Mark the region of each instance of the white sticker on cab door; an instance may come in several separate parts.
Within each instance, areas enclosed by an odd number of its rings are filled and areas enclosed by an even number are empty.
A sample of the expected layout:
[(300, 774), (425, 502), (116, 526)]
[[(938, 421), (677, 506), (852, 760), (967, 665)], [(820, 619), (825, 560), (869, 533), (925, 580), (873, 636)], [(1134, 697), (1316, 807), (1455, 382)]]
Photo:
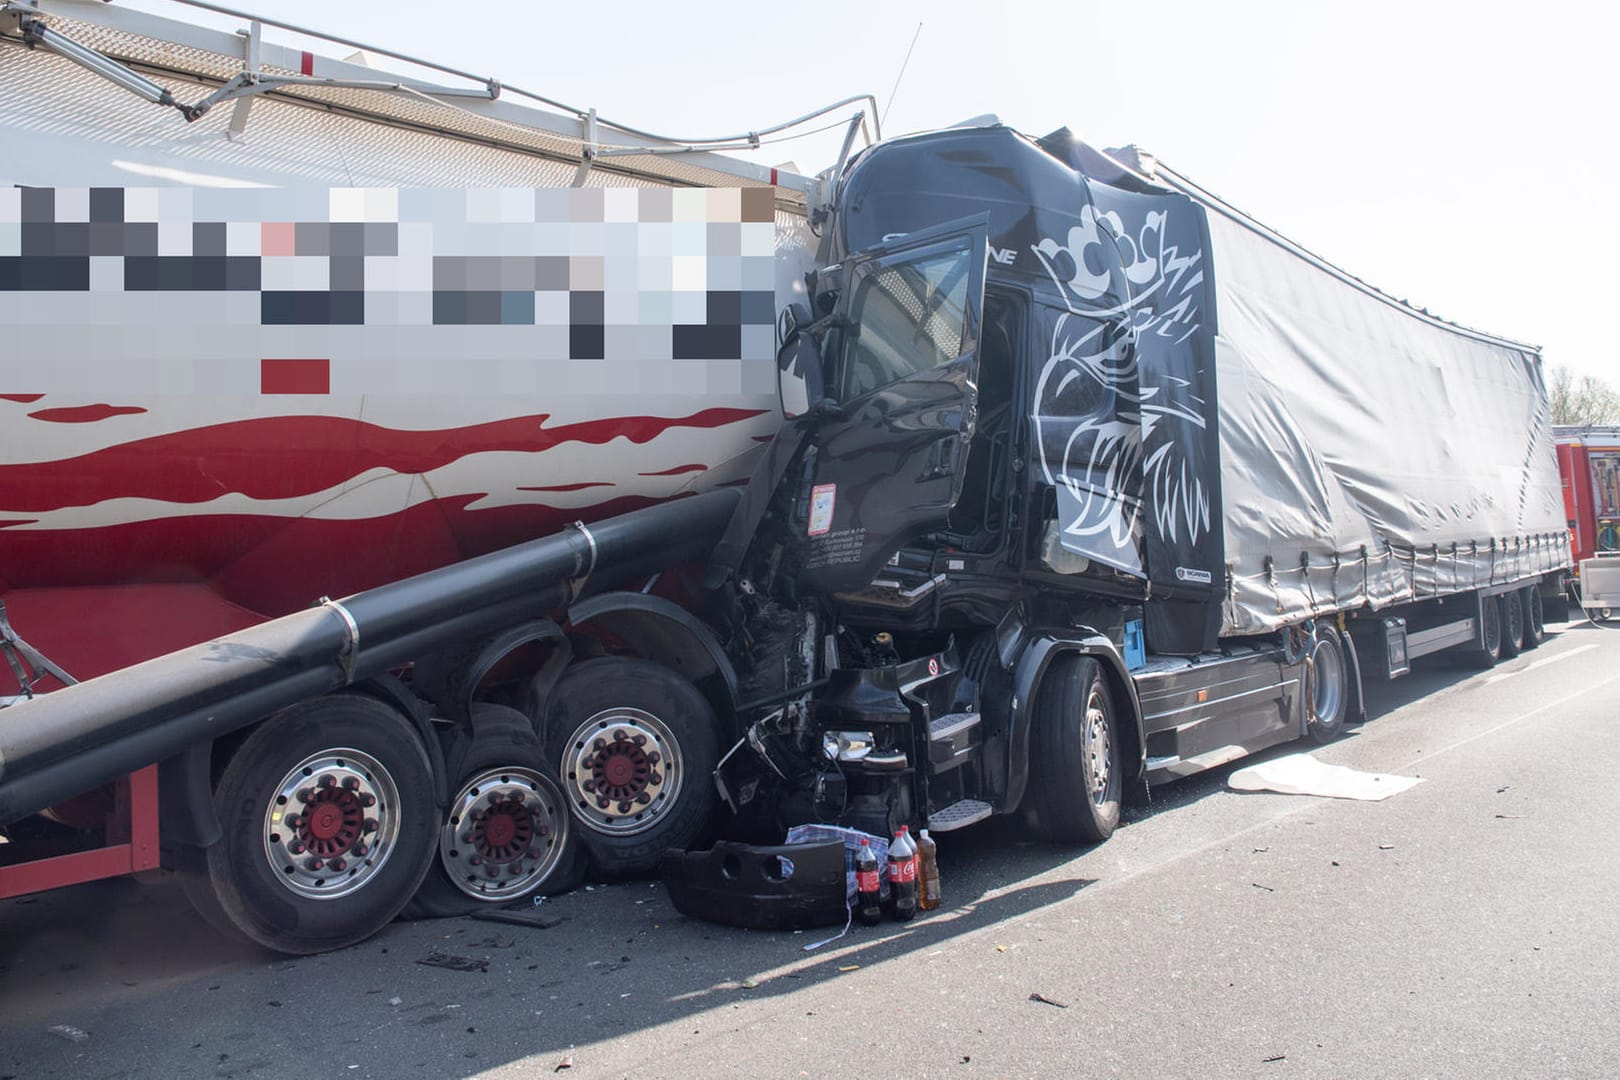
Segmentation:
[(814, 485), (811, 494), (810, 510), (807, 535), (812, 536), (824, 535), (830, 531), (833, 515), (836, 491), (836, 484)]

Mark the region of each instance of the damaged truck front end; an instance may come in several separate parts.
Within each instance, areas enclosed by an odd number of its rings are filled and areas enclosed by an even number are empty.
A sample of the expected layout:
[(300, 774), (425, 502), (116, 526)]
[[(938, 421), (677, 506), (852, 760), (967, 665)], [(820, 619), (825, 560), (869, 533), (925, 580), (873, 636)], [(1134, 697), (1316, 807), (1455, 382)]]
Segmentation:
[[(1084, 177), (1044, 148), (999, 127), (896, 140), (857, 158), (841, 180), (808, 307), (787, 310), (779, 324), (784, 421), (717, 552), (710, 579), (729, 599), (730, 650), (740, 668), (745, 732), (716, 770), (717, 788), (744, 833), (775, 843), (794, 825), (835, 825), (884, 839), (906, 824), (948, 832), (995, 814), (1022, 811), (1049, 837), (1101, 840), (1116, 826), (1122, 793), (1143, 781), (1146, 744), (1126, 644), (1159, 604), (1196, 604), (1194, 649), (1211, 633), (1219, 586), (1218, 491), (1205, 482), (1214, 425), (1171, 422), (1193, 414), (1201, 385), (1158, 369), (1175, 363), (1200, 378), (1212, 328), (1199, 326), (1198, 217), (1172, 235), (1161, 202), (1186, 203), (1168, 193), (1116, 193), (1120, 206), (1101, 210)], [(1143, 465), (1181, 447), (1179, 471), (1160, 467), (1191, 490), (1189, 529), (1175, 513), (1153, 513)], [(1162, 260), (1176, 278), (1142, 293), (1142, 263)], [(1092, 274), (1091, 305), (1076, 305), (1074, 278)], [(667, 865), (703, 877), (707, 865), (688, 859)], [(1160, 401), (1159, 381), (1173, 384), (1180, 397)], [(1160, 245), (1127, 256), (1133, 242)]]

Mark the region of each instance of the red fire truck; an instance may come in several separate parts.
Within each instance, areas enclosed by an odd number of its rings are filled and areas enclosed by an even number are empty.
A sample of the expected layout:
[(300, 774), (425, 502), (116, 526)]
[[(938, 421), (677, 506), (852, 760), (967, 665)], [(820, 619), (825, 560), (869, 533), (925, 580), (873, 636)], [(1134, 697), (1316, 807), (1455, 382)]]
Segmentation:
[[(1574, 561), (1576, 589), (1580, 587), (1580, 567), (1585, 560), (1611, 553), (1620, 560), (1620, 426), (1579, 425), (1555, 427), (1555, 441)], [(1613, 609), (1602, 608), (1593, 613), (1600, 618), (1607, 618)]]

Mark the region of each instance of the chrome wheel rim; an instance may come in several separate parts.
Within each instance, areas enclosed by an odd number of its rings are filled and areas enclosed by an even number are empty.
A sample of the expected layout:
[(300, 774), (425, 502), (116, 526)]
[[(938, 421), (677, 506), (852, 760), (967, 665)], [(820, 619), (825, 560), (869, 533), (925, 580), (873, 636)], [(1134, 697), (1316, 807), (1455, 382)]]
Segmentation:
[(583, 722), (569, 739), (562, 761), (563, 787), (579, 821), (594, 832), (619, 836), (636, 834), (652, 828), (678, 797), (685, 780), (680, 747), (671, 730), (656, 716), (639, 708), (619, 707), (601, 711)]
[(1094, 688), (1088, 696), (1084, 716), (1084, 749), (1089, 762), (1092, 789), (1090, 795), (1094, 804), (1100, 806), (1109, 800), (1107, 794), (1111, 780), (1111, 733), (1101, 693)]
[(567, 838), (567, 814), (553, 783), (536, 770), (522, 767), (499, 767), (485, 770), (465, 783), (452, 801), (440, 833), (439, 854), (447, 876), (460, 892), (477, 899), (493, 902), (521, 897), (541, 886), (562, 860)]
[(1342, 654), (1336, 644), (1322, 640), (1317, 643), (1312, 655), (1312, 723), (1318, 727), (1331, 726), (1336, 723), (1344, 707), (1346, 688), (1345, 667)]
[(351, 748), (335, 748), (310, 755), (291, 769), (276, 786), (264, 814), (263, 837), (264, 853), (282, 886), (302, 897), (319, 900), (348, 896), (366, 885), (380, 872), (396, 846), (400, 825), (399, 795), (393, 778), (377, 759)]
[(1492, 600), (1486, 600), (1482, 605), (1482, 633), (1485, 651), (1489, 654), (1495, 654), (1500, 648), (1502, 630), (1497, 604)]

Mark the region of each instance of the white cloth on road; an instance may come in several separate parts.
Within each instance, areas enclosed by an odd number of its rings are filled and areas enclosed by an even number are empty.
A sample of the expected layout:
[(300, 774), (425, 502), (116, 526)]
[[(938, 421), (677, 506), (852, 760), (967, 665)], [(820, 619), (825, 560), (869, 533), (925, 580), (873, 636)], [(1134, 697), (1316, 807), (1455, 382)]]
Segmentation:
[(1347, 767), (1323, 763), (1306, 753), (1296, 753), (1237, 770), (1229, 776), (1228, 785), (1232, 790), (1243, 792), (1269, 792), (1371, 801), (1379, 801), (1406, 790), (1421, 782), (1421, 778), (1358, 771)]

